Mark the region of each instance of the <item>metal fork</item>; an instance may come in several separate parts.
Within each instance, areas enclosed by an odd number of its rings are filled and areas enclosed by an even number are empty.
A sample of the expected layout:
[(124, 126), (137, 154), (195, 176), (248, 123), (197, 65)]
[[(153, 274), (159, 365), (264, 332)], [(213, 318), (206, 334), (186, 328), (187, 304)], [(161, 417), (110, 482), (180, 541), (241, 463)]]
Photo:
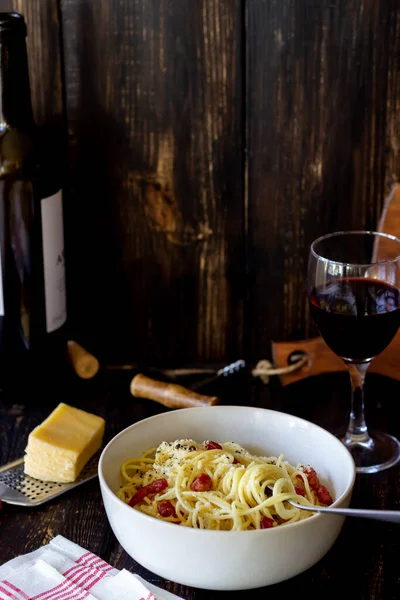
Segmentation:
[[(324, 507), (313, 505), (302, 505), (288, 498), (287, 502), (296, 508), (310, 512), (315, 512), (331, 514), (346, 517), (346, 516), (353, 517), (357, 517), (371, 519), (396, 523), (400, 523), (400, 511), (390, 510), (378, 510), (368, 509), (346, 508)], [(267, 488), (273, 493), (273, 486), (268, 485)]]

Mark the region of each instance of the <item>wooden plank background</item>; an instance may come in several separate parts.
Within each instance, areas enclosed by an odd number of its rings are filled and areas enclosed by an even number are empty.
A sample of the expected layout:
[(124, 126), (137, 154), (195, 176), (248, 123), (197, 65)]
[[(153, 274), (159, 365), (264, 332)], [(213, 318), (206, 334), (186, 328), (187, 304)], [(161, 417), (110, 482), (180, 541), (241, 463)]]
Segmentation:
[(16, 10), (26, 15), (34, 111), (39, 123), (51, 131), (67, 120), (68, 152), (66, 189), (67, 262), (70, 333), (106, 361), (143, 359), (153, 363), (220, 362), (244, 356), (255, 361), (270, 354), (270, 340), (293, 340), (315, 334), (305, 299), (305, 278), (308, 246), (314, 237), (337, 228), (376, 228), (385, 199), (400, 172), (400, 0), (45, 0), (0, 0), (0, 10)]
[(255, 358), (263, 354), (270, 340), (297, 340), (316, 333), (308, 312), (305, 290), (305, 280), (309, 245), (314, 238), (334, 230), (350, 228), (377, 228), (385, 197), (399, 178), (400, 92), (400, 6), (399, 0), (248, 0), (246, 4), (247, 16), (247, 100), (249, 167), (248, 183), (250, 292), (249, 311), (258, 318), (258, 325), (253, 326), (252, 352)]
[(68, 120), (72, 148), (73, 228), (79, 242), (73, 244), (71, 275), (73, 314), (77, 316), (78, 333), (84, 329), (105, 355), (137, 356), (159, 361), (172, 358), (179, 362), (219, 358), (229, 350), (236, 357), (242, 345), (242, 302), (240, 284), (244, 273), (242, 209), (241, 73), (240, 2), (134, 1), (127, 2), (66, 0), (62, 4)]

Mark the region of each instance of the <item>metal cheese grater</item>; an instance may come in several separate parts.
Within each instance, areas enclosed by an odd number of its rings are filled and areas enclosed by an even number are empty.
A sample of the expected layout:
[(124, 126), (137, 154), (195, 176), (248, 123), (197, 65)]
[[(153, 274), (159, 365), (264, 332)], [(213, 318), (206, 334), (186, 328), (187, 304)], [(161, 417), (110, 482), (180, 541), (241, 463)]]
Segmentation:
[(90, 460), (83, 469), (76, 481), (69, 483), (56, 483), (39, 480), (31, 477), (24, 473), (24, 457), (0, 467), (0, 500), (10, 504), (31, 507), (40, 505), (96, 477), (98, 472), (98, 460), (101, 452), (97, 452)]

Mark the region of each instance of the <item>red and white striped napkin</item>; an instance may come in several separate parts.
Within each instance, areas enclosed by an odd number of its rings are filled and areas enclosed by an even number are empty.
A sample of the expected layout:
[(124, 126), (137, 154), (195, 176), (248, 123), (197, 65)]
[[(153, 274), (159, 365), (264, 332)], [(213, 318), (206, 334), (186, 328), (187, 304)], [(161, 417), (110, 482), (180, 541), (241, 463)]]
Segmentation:
[(99, 557), (60, 535), (58, 535), (46, 545), (33, 552), (14, 558), (0, 567), (0, 600), (183, 600), (177, 596), (155, 586), (126, 570), (117, 570)]

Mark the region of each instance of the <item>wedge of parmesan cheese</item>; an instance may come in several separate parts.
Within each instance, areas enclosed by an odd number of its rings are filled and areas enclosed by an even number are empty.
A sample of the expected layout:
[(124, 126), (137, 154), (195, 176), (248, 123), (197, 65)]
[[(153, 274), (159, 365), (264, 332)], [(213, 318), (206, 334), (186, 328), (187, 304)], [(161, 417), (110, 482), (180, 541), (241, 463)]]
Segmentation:
[(27, 446), (25, 450), (24, 471), (27, 475), (45, 481), (64, 483), (74, 482), (85, 465), (94, 454), (101, 447), (105, 428), (105, 420), (101, 417), (70, 406), (61, 402), (46, 419), (29, 434)]

